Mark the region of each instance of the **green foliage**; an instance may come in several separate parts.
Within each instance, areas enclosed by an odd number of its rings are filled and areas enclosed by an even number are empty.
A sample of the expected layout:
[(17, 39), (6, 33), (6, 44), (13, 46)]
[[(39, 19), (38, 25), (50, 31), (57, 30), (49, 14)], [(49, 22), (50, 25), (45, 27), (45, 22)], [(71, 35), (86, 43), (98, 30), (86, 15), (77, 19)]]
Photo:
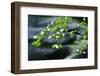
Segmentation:
[[(61, 48), (62, 48), (62, 44), (57, 44), (57, 41), (58, 43), (59, 39), (63, 39), (64, 41), (65, 37), (65, 34), (68, 30), (67, 26), (69, 25), (69, 21), (73, 20), (72, 19), (71, 17), (58, 17), (58, 19), (53, 22), (49, 23), (46, 28), (43, 29), (43, 30), (33, 37), (34, 41), (33, 39), (32, 45), (36, 47), (40, 47), (42, 45), (42, 41), (44, 38), (48, 38), (49, 39), (54, 38), (55, 42), (56, 40), (56, 44), (53, 44), (49, 47), (54, 48), (58, 48), (56, 49)], [(82, 36), (81, 35), (80, 39), (76, 39), (74, 42), (74, 44), (80, 45), (80, 48), (75, 49), (75, 51), (73, 52), (80, 53), (85, 53), (84, 50), (85, 48), (86, 50), (87, 44), (86, 39), (88, 38), (87, 35), (88, 30), (86, 20), (86, 18), (84, 17), (82, 22), (73, 28), (80, 27), (84, 28), (84, 30)], [(71, 33), (69, 33), (71, 37), (73, 37), (75, 33), (75, 32), (79, 32), (80, 33), (79, 31), (73, 30), (71, 31), (69, 32)], [(74, 48), (74, 45), (71, 45), (71, 48)], [(83, 43), (81, 46), (80, 43)], [(48, 33), (52, 32), (51, 33), (51, 34)]]
[(37, 47), (39, 47), (41, 45), (41, 41), (37, 40), (38, 41), (33, 41), (32, 44), (33, 45)]
[[(86, 52), (85, 51), (88, 45), (87, 42), (88, 34), (87, 36), (88, 30), (86, 20), (84, 17), (83, 20), (79, 25), (80, 27), (84, 28), (84, 31), (82, 32), (84, 32), (80, 38), (80, 39), (77, 40), (77, 38), (74, 42), (74, 44), (75, 44), (79, 45), (79, 48), (75, 49), (74, 48), (74, 53), (81, 53), (85, 54)], [(80, 32), (79, 31), (79, 33), (80, 33)], [(83, 44), (80, 44), (81, 43)]]
[[(56, 42), (61, 38), (64, 39), (65, 38), (65, 34), (67, 31), (67, 26), (69, 21), (73, 19), (70, 17), (59, 17), (56, 21), (49, 23), (46, 28), (45, 28), (35, 36), (33, 38), (36, 40), (32, 42), (32, 45), (38, 47), (42, 45), (42, 42), (41, 41), (45, 38), (47, 37), (49, 39), (53, 38), (57, 41)], [(53, 48), (57, 48), (55, 47), (61, 48), (62, 46), (62, 44), (54, 44), (50, 47)], [(45, 34), (48, 33), (51, 32), (53, 33), (51, 35)]]

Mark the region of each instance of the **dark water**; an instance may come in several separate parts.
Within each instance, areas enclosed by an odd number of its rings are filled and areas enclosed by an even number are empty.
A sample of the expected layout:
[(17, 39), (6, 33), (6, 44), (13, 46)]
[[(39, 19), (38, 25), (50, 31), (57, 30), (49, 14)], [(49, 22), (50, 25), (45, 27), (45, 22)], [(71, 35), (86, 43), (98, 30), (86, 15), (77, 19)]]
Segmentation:
[[(65, 59), (70, 58), (70, 59), (75, 58), (79, 58), (77, 59), (83, 58), (87, 58), (88, 56), (87, 52), (88, 46), (85, 50), (86, 53), (84, 54), (77, 54), (73, 56), (72, 55), (72, 51), (76, 48), (81, 47), (78, 45), (74, 45), (74, 48), (71, 48), (70, 45), (74, 43), (73, 42), (74, 40), (79, 38), (81, 35), (77, 34), (75, 34), (73, 38), (70, 37), (69, 32), (66, 32), (66, 37), (65, 41), (64, 41), (62, 42), (62, 38), (60, 41), (59, 39), (59, 43), (61, 43), (61, 41), (63, 45), (64, 46), (60, 49), (56, 49), (47, 47), (48, 46), (53, 43), (54, 43), (54, 39), (51, 39), (47, 40), (49, 39), (44, 39), (43, 41), (44, 43), (42, 47), (37, 48), (33, 46), (32, 47), (33, 36), (35, 35), (47, 26), (47, 24), (52, 22), (53, 21), (57, 19), (57, 17), (45, 16), (35, 16), (29, 15), (28, 18), (28, 60), (46, 60), (59, 59), (63, 59), (67, 58)], [(69, 27), (67, 27), (71, 30), (73, 30), (73, 26), (75, 26), (81, 22), (82, 20), (81, 16), (80, 18), (73, 17), (73, 21), (71, 21)], [(83, 32), (84, 29), (80, 28), (75, 29), (79, 31), (82, 32)], [(83, 45), (81, 42), (80, 45), (82, 44)]]

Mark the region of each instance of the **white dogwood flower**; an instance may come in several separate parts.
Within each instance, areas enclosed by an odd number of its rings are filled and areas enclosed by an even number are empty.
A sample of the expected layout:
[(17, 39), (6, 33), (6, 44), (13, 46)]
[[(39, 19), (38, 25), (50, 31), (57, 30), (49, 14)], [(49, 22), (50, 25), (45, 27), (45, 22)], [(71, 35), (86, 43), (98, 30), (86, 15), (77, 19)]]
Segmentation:
[(63, 32), (64, 30), (65, 29), (60, 29), (60, 32)]
[(36, 37), (38, 36), (33, 36), (34, 39), (38, 38)]
[(58, 30), (56, 33), (59, 34)]
[(65, 36), (65, 34), (61, 34), (64, 36)]
[(51, 28), (48, 28), (47, 31), (50, 31)]
[(79, 52), (81, 50), (78, 49), (75, 51)]
[(52, 25), (54, 22), (51, 22)]
[(84, 50), (83, 54), (87, 53), (85, 52)]
[(53, 37), (51, 36), (47, 37), (50, 39)]
[(55, 48), (59, 48), (60, 47), (56, 44), (55, 43)]
[(42, 36), (44, 33), (45, 32), (41, 32)]

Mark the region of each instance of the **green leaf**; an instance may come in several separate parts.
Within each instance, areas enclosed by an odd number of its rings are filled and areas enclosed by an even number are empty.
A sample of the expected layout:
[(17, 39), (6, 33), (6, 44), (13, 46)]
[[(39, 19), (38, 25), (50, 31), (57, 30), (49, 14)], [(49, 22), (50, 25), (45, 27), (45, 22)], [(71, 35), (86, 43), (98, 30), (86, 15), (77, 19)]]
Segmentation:
[(74, 48), (74, 45), (70, 45), (71, 48)]
[(37, 40), (38, 41), (33, 41), (32, 44), (33, 46), (38, 47), (41, 45), (41, 42)]
[(86, 21), (86, 18), (84, 16), (83, 21)]
[(87, 37), (87, 35), (83, 35), (83, 39), (86, 39)]

